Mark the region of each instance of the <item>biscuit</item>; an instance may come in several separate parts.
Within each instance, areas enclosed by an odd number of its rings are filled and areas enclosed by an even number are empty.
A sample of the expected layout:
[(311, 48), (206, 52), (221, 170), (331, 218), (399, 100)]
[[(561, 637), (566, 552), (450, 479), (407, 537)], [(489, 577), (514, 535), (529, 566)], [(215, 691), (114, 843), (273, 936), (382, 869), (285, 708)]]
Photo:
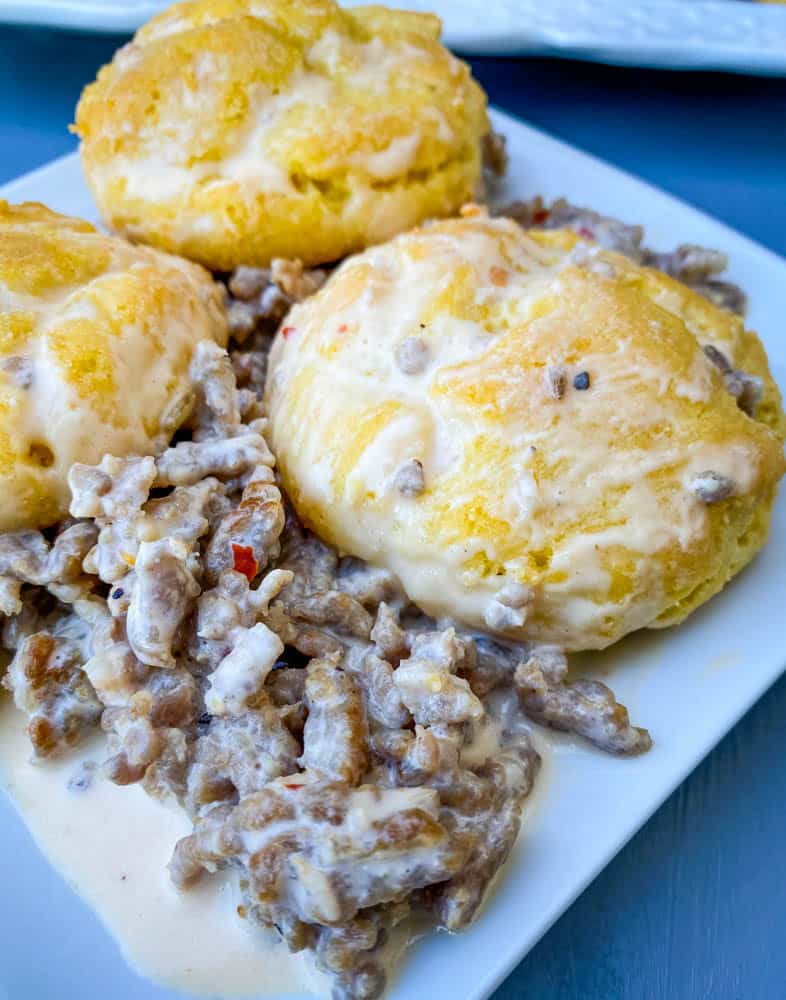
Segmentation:
[(298, 258), (308, 265), (331, 261), (385, 239), (429, 217), (449, 215), (473, 194), (481, 174), (480, 138), (489, 131), (485, 96), (465, 65), (439, 44), (440, 22), (435, 16), (371, 7), (343, 11), (331, 0), (197, 0), (175, 5), (145, 25), (84, 91), (75, 116), (85, 173), (105, 222), (127, 237), (196, 259), (213, 270), (228, 270), (243, 264), (266, 266), (274, 257)]
[(571, 650), (603, 648), (634, 629), (674, 624), (719, 590), (764, 544), (777, 483), (783, 473), (784, 415), (761, 342), (742, 323), (676, 281), (565, 231), (527, 232), (511, 221), (478, 215), (425, 226), (344, 262), (319, 293), (292, 309), (273, 347), (266, 390), (272, 438), (284, 484), (302, 520), (339, 549), (396, 572), (410, 598), (434, 617), (448, 616), (511, 638), (556, 642)]
[(96, 462), (105, 454), (153, 453), (164, 448), (187, 413), (190, 397), (189, 366), (195, 344), (207, 338), (225, 346), (227, 334), (221, 295), (209, 275), (197, 265), (101, 234), (89, 223), (57, 214), (38, 204), (11, 205), (0, 199), (0, 532), (47, 526), (66, 515), (70, 496), (66, 478), (72, 462)]

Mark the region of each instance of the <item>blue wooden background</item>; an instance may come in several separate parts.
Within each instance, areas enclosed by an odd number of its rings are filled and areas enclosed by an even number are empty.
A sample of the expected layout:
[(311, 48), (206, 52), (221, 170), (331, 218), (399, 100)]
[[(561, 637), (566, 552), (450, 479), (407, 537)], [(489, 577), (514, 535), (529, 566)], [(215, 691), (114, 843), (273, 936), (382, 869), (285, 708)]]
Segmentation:
[[(786, 1000), (786, 677), (772, 689), (569, 910), (499, 989), (496, 1000)], [(630, 70), (567, 62), (484, 58), (470, 61), (495, 104), (684, 198), (786, 256), (786, 80)], [(81, 87), (124, 39), (0, 28), (0, 183), (76, 147), (66, 130)]]

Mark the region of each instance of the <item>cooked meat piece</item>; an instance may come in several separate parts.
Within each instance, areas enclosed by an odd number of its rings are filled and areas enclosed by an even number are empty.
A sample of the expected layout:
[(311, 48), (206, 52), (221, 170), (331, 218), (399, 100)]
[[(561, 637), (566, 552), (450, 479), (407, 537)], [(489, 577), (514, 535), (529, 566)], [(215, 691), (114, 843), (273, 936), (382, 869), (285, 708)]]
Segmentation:
[(38, 632), (23, 638), (3, 680), (3, 685), (12, 692), (16, 706), (29, 717), (28, 731), (36, 756), (43, 757), (51, 756), (77, 743), (86, 732), (99, 724), (102, 707), (82, 667), (82, 650), (65, 636), (58, 636), (45, 632)]
[(300, 762), (301, 766), (323, 776), (328, 780), (341, 781), (353, 785), (357, 785), (367, 766), (367, 724), (360, 693), (354, 679), (339, 666), (339, 656), (312, 660), (307, 669), (305, 692), (308, 715), (303, 734), (304, 748)]
[(651, 747), (651, 739), (647, 731), (630, 725), (627, 709), (617, 702), (611, 690), (602, 682), (583, 680), (567, 683), (564, 678), (567, 671), (567, 663), (562, 653), (553, 647), (535, 647), (528, 659), (516, 668), (515, 680), (524, 709), (531, 718), (548, 726), (582, 735), (599, 748), (609, 752), (628, 755), (643, 753)]

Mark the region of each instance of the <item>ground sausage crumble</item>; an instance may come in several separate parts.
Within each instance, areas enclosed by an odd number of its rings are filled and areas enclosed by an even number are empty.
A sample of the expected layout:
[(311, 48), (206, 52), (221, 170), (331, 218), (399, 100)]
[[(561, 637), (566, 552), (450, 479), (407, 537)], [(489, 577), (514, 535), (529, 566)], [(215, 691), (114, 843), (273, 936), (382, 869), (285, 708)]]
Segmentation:
[[(305, 270), (295, 261), (275, 261), (269, 270), (241, 268), (226, 278), (233, 339), (228, 353), (207, 342), (198, 347), (191, 370), (198, 391), (175, 444), (158, 456), (115, 458), (71, 469), (72, 517), (53, 531), (0, 535), (0, 623), (9, 661), (3, 683), (27, 718), (33, 752), (42, 758), (65, 751), (98, 726), (106, 735), (105, 777), (120, 784), (141, 783), (151, 796), (174, 797), (193, 820), (193, 832), (173, 846), (170, 875), (182, 890), (221, 867), (237, 871), (247, 918), (275, 930), (292, 950), (308, 949), (333, 981), (336, 998), (371, 1000), (385, 989), (384, 953), (391, 929), (412, 915), (427, 915), (435, 926), (458, 931), (471, 921), (518, 835), (524, 805), (541, 762), (532, 740), (533, 722), (574, 733), (609, 753), (639, 754), (651, 743), (603, 683), (569, 678), (564, 654), (555, 647), (508, 643), (428, 618), (409, 604), (392, 574), (339, 555), (300, 525), (277, 484), (261, 400), (269, 343), (291, 303), (319, 289), (326, 272)], [(641, 248), (641, 231), (560, 201), (547, 208), (537, 200), (503, 209), (527, 225), (571, 225), (590, 230), (602, 243), (673, 273), (728, 308), (742, 309), (743, 295), (718, 279), (723, 257), (691, 246), (663, 256)], [(423, 363), (423, 346), (414, 341), (398, 362), (406, 371)], [(556, 398), (566, 391), (565, 373), (549, 370), (549, 389)], [(417, 493), (417, 469), (408, 469), (400, 489)], [(512, 593), (500, 611), (515, 611), (525, 596)], [(505, 148), (493, 144), (494, 163), (501, 168)], [(733, 390), (744, 377), (728, 368)], [(746, 402), (754, 390), (745, 384), (738, 394)]]

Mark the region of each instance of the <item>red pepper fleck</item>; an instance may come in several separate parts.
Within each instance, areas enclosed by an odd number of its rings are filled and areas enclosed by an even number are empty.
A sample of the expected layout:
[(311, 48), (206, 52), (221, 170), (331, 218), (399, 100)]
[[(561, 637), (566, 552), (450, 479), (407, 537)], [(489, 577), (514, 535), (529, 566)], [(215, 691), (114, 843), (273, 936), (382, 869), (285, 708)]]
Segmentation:
[(299, 784), (284, 784), (284, 788), (291, 790), (301, 790), (304, 786), (298, 783)]
[(295, 327), (291, 326), (284, 326), (281, 331), (282, 335), (286, 339), (293, 333), (295, 332)]
[(549, 210), (542, 209), (540, 210), (536, 210), (533, 214), (533, 221), (538, 224), (542, 224), (548, 219), (550, 214)]
[(250, 583), (252, 582), (257, 573), (258, 565), (254, 555), (252, 547), (239, 545), (232, 543), (234, 569), (246, 576)]
[(493, 285), (499, 287), (503, 287), (507, 286), (509, 274), (505, 269), (495, 266), (490, 267), (490, 279)]
[(349, 326), (345, 323), (343, 323), (338, 326), (337, 331), (339, 333), (343, 333), (347, 332)]
[(578, 230), (578, 234), (586, 239), (594, 239), (595, 235), (593, 231), (586, 227), (580, 227)]

